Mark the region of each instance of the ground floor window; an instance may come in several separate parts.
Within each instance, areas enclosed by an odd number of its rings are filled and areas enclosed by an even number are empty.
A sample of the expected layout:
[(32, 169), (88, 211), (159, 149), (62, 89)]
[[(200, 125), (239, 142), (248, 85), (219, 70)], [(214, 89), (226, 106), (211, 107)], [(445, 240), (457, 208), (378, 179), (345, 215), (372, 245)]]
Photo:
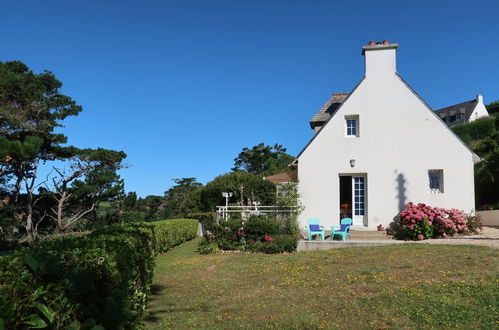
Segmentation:
[(444, 189), (443, 184), (443, 170), (441, 169), (430, 169), (432, 170), (428, 170), (429, 186), (429, 191), (432, 193), (443, 193)]

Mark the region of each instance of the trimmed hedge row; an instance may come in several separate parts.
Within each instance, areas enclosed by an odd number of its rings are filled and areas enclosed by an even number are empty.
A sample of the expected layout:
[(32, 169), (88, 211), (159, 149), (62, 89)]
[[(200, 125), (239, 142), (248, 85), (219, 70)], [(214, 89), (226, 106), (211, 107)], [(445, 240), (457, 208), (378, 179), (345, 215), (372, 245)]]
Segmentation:
[(150, 223), (154, 225), (154, 229), (156, 242), (156, 250), (157, 254), (165, 252), (174, 247), (188, 240), (190, 240), (196, 237), (198, 229), (198, 220), (188, 219), (176, 219), (172, 220), (166, 220)]
[(494, 133), (495, 129), (495, 121), (494, 117), (484, 117), (468, 123), (461, 125), (457, 125), (451, 128), (463, 141), (469, 145), (476, 141), (490, 136)]
[(49, 328), (84, 329), (139, 329), (146, 314), (146, 306), (154, 269), (156, 255), (186, 240), (196, 236), (198, 220), (169, 220), (153, 223), (136, 223), (111, 226), (86, 235), (66, 235), (54, 239), (42, 241), (31, 247), (22, 249), (9, 256), (0, 257), (0, 329)]

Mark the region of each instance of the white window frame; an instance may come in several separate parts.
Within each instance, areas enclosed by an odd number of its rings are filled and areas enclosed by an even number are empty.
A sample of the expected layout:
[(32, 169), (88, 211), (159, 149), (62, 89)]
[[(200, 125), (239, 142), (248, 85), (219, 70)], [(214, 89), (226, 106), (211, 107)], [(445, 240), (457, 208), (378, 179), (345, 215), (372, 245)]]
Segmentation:
[(432, 169), (428, 170), (428, 184), (429, 192), (432, 193), (444, 193), (444, 176), (443, 169)]
[[(357, 115), (349, 115), (345, 116), (345, 137), (350, 138), (354, 138), (359, 137), (359, 116)], [(355, 126), (349, 126), (349, 123), (355, 123)], [(352, 134), (352, 129), (354, 129), (354, 134)]]

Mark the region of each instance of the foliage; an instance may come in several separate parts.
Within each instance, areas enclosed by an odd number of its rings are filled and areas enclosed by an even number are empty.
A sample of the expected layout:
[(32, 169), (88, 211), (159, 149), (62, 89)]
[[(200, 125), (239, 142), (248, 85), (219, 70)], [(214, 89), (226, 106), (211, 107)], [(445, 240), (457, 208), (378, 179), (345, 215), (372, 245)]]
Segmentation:
[(264, 205), (273, 205), (275, 201), (275, 186), (269, 182), (263, 180), (261, 176), (242, 171), (237, 171), (218, 176), (200, 189), (199, 194), (201, 206), (201, 211), (206, 212), (213, 211), (215, 206), (221, 205), (225, 205), (225, 199), (222, 195), (222, 192), (232, 192), (233, 196), (229, 199), (229, 203), (238, 203), (238, 205), (247, 205), (249, 200), (257, 201)]
[(84, 236), (66, 235), (49, 240), (45, 240), (0, 259), (0, 317), (6, 328), (12, 329), (36, 327), (83, 329), (98, 325), (110, 329), (129, 329), (139, 327), (146, 313), (145, 309), (150, 288), (155, 260), (155, 243), (152, 225), (143, 224), (111, 226)]
[(197, 179), (192, 177), (188, 178), (174, 179), (175, 185), (165, 192), (165, 206), (164, 204), (165, 211), (163, 215), (167, 218), (186, 216), (187, 213), (195, 211), (199, 209), (199, 201), (191, 195), (197, 188), (203, 185), (195, 180)]
[[(115, 171), (123, 167), (121, 162), (126, 157), (125, 153), (106, 149), (81, 149), (71, 146), (64, 146), (67, 142), (67, 136), (53, 130), (63, 126), (62, 122), (68, 117), (78, 115), (82, 109), (73, 99), (59, 92), (63, 84), (49, 71), (37, 74), (33, 73), (25, 64), (17, 61), (0, 63), (0, 192), (9, 198), (8, 206), (4, 208), (2, 216), (4, 221), (9, 220), (8, 227), (13, 227), (13, 235), (7, 239), (19, 239), (17, 233), (26, 234), (28, 242), (33, 242), (38, 236), (40, 227), (46, 235), (52, 231), (60, 232), (72, 230), (79, 221), (89, 220), (98, 202), (118, 198), (123, 189), (123, 183)], [(54, 168), (46, 179), (38, 178), (41, 165)], [(59, 168), (52, 164), (62, 164), (66, 167)], [(53, 221), (47, 221), (50, 217)]]
[(490, 114), (494, 114), (499, 113), (499, 100), (497, 100), (487, 105), (486, 106), (487, 110), (489, 113)]
[(156, 252), (159, 254), (167, 251), (173, 247), (178, 245), (188, 240), (195, 238), (197, 234), (199, 221), (191, 219), (173, 219), (150, 223), (154, 226), (154, 230), (156, 245)]
[(495, 128), (494, 117), (490, 116), (491, 117), (484, 117), (465, 124), (453, 126), (452, 129), (463, 141), (472, 147), (474, 147), (477, 140), (483, 139), (488, 137), (495, 132)]
[(442, 237), (452, 236), (456, 234), (460, 235), (465, 234), (469, 232), (466, 223), (466, 215), (461, 211), (456, 209), (452, 209), (434, 208), (435, 216), (434, 221), (435, 235), (438, 235)]
[(276, 144), (273, 146), (264, 145), (264, 143), (260, 143), (250, 149), (245, 147), (242, 150), (234, 160), (234, 166), (233, 171), (245, 170), (250, 173), (257, 174), (273, 175), (284, 171), (287, 169), (287, 165), (295, 159), (286, 153), (286, 148), (282, 147), (282, 145)]
[(423, 204), (414, 204), (410, 202), (405, 205), (405, 209), (400, 213), (400, 232), (397, 234), (403, 238), (407, 237), (412, 239), (416, 239), (420, 240), (431, 237), (433, 234), (433, 222), (435, 214), (432, 208)]
[(299, 235), (299, 231), (296, 218), (274, 219), (270, 219), (265, 216), (252, 216), (246, 221), (235, 218), (230, 218), (226, 221), (222, 220), (211, 219), (206, 222), (206, 228), (207, 232), (202, 241), (199, 248), (200, 252), (205, 253), (215, 252), (219, 250), (232, 250), (251, 251), (269, 253), (291, 252), (296, 251)]
[(217, 252), (220, 250), (217, 243), (211, 241), (205, 238), (204, 238), (199, 242), (198, 249), (199, 253), (204, 254), (208, 254)]
[[(473, 233), (478, 233), (481, 229), (481, 224), (478, 216), (465, 215), (462, 211), (455, 209), (449, 209), (434, 207), (421, 203), (417, 204), (410, 202), (405, 205), (405, 209), (401, 212), (397, 220), (391, 224), (388, 230), (393, 231), (395, 236), (399, 238), (406, 238), (420, 240), (432, 237), (443, 237), (452, 236), (456, 234), (461, 235)], [(469, 223), (472, 228), (467, 228)]]
[[(62, 134), (53, 132), (56, 127), (62, 127), (61, 121), (70, 116), (78, 115), (81, 109), (71, 98), (58, 92), (62, 84), (53, 74), (47, 71), (36, 75), (24, 64), (18, 61), (10, 62), (0, 62), (0, 132), (2, 137), (0, 144), (0, 169), (2, 173), (3, 187), (11, 196), (11, 205), (15, 216), (24, 226), (28, 236), (28, 240), (33, 241), (35, 234), (35, 225), (34, 212), (36, 180), (40, 163), (50, 161), (64, 156), (60, 151), (59, 145), (67, 142), (67, 138)], [(22, 185), (26, 192), (27, 197), (21, 205), (19, 197)], [(11, 181), (12, 185), (7, 185)]]
[(470, 234), (477, 234), (481, 232), (483, 228), (483, 225), (478, 215), (466, 215), (466, 226)]
[(476, 154), (483, 159), (475, 166), (476, 205), (493, 204), (499, 203), (499, 114), (488, 117), (479, 119), (469, 123), (455, 126), (453, 129), (456, 134), (471, 147)]
[(254, 243), (252, 247), (254, 251), (261, 252), (269, 254), (283, 253), (288, 252), (295, 252), (297, 248), (298, 240), (297, 235), (286, 235), (280, 234), (282, 235), (275, 235), (270, 237), (270, 240), (267, 239), (260, 243), (255, 244)]
[(243, 231), (245, 234), (246, 238), (252, 241), (257, 241), (262, 239), (262, 237), (266, 235), (273, 236), (281, 233), (281, 227), (279, 222), (273, 219), (270, 219), (265, 216), (251, 216), (244, 224)]

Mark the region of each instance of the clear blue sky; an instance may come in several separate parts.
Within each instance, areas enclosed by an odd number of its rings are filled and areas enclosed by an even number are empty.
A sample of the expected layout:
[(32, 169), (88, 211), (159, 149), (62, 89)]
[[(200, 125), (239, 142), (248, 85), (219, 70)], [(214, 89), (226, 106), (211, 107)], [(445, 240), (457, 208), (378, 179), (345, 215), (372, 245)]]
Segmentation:
[(333, 92), (349, 92), (363, 76), (362, 46), (370, 40), (380, 41), (385, 39), (398, 43), (398, 73), (435, 109), (474, 98), (477, 93), (484, 94), (485, 104), (499, 98), (499, 1), (276, 1), (138, 0), (105, 1), (99, 0), (43, 1), (3, 0), (0, 9), (0, 61), (21, 60), (36, 72), (49, 69), (64, 83), (63, 90), (85, 108), (80, 115), (67, 121), (64, 130), (71, 144), (81, 147), (102, 147), (126, 151), (131, 167), (121, 171), (128, 191), (136, 191), (139, 195), (162, 194), (172, 183), (172, 178), (193, 177), (204, 183), (233, 167), (233, 159), (243, 147), (250, 147), (260, 142), (283, 144), (295, 156), (313, 135), (307, 122)]

